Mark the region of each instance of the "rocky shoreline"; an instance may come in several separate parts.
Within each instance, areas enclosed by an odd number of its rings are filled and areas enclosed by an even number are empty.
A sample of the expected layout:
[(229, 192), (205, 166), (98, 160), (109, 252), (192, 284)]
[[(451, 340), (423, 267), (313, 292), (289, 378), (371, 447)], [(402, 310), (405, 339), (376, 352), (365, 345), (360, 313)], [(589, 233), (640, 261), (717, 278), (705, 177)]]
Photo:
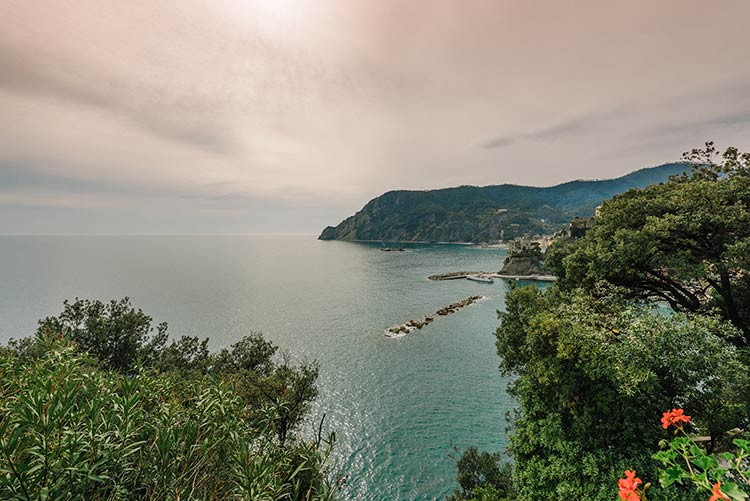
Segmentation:
[(415, 330), (421, 329), (435, 320), (435, 317), (442, 316), (447, 316), (452, 314), (465, 307), (475, 303), (483, 298), (483, 296), (471, 296), (437, 310), (433, 316), (426, 316), (420, 319), (412, 320), (400, 325), (388, 329), (384, 332), (386, 337), (400, 337)]

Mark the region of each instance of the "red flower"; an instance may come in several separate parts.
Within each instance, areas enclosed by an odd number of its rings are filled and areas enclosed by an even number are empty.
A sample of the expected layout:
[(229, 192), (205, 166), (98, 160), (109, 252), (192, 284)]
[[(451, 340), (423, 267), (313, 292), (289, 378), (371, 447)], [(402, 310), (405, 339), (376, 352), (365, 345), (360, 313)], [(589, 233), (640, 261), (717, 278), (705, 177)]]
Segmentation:
[(636, 491), (638, 487), (642, 484), (642, 480), (636, 477), (636, 470), (625, 470), (625, 478), (619, 480), (619, 497), (625, 501), (640, 501), (640, 498)]
[(662, 425), (664, 429), (668, 429), (670, 425), (675, 425), (680, 428), (682, 427), (682, 423), (689, 423), (691, 418), (690, 416), (684, 414), (684, 409), (672, 409), (671, 411), (667, 411), (663, 413), (661, 420)]
[(719, 482), (718, 482), (713, 485), (713, 494), (709, 499), (709, 501), (730, 500), (730, 498), (720, 490), (721, 483)]

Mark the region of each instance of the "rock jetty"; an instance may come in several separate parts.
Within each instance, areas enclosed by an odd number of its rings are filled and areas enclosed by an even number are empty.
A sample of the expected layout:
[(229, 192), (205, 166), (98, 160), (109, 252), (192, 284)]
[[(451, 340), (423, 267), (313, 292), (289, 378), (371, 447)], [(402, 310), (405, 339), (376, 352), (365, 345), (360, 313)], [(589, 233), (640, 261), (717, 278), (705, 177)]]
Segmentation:
[(553, 275), (517, 275), (497, 274), (493, 276), (495, 277), (508, 280), (522, 281), (545, 282), (554, 282), (558, 279)]
[(481, 275), (493, 278), (498, 278), (510, 280), (536, 281), (547, 282), (553, 282), (557, 280), (555, 276), (544, 274), (514, 274), (483, 272), (462, 272), (450, 272), (428, 276), (428, 280), (440, 281), (464, 279), (471, 275)]
[(460, 309), (464, 307), (468, 306), (474, 303), (482, 298), (482, 296), (470, 296), (458, 302), (449, 305), (437, 311), (435, 315), (442, 316), (446, 316), (454, 313)]
[(387, 337), (400, 337), (415, 330), (420, 329), (434, 321), (436, 316), (447, 316), (452, 314), (463, 308), (472, 304), (482, 299), (482, 296), (471, 296), (439, 309), (435, 312), (434, 316), (427, 316), (420, 319), (412, 320), (400, 325), (388, 329), (384, 332)]
[(452, 280), (463, 279), (470, 275), (484, 274), (488, 275), (492, 273), (487, 272), (477, 271), (459, 271), (457, 272), (451, 272), (439, 274), (432, 275), (427, 278), (430, 280), (437, 281)]

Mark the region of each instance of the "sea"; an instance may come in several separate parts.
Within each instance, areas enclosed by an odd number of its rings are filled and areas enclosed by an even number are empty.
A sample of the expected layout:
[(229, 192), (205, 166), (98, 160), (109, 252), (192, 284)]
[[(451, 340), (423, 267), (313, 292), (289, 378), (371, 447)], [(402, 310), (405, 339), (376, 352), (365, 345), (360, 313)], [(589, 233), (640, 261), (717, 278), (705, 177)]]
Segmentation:
[[(330, 463), (334, 475), (349, 477), (340, 498), (347, 500), (440, 500), (457, 488), (455, 463), (460, 451), (473, 444), (482, 450), (503, 452), (507, 446), (505, 416), (515, 405), (506, 392), (507, 380), (499, 373), (494, 334), (508, 287), (501, 279), (489, 284), (464, 280), (430, 281), (428, 275), (463, 270), (498, 271), (507, 253), (504, 249), (442, 244), (405, 244), (405, 252), (382, 252), (379, 244), (321, 241), (310, 235), (212, 236), (0, 236), (0, 342), (32, 335), (39, 319), (61, 312), (63, 299), (86, 298), (106, 300), (127, 297), (157, 322), (168, 322), (170, 335), (209, 337), (211, 349), (220, 349), (253, 332), (260, 332), (297, 360), (317, 360), (320, 366), (319, 395), (301, 432), (311, 434), (324, 413), (324, 431), (335, 431), (338, 440)], [(434, 313), (438, 309), (471, 295), (481, 295), (483, 300), (398, 339), (383, 335), (390, 327)]]

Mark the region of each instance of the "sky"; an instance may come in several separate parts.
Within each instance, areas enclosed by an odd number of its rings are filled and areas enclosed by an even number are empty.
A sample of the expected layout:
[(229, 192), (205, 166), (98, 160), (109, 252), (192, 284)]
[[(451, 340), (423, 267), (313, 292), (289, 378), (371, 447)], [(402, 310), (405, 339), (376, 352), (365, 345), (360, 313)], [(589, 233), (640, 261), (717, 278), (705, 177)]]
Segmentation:
[(643, 167), (679, 160), (681, 153), (712, 139), (720, 146), (750, 150), (750, 42), (747, 37), (748, 0), (690, 1), (402, 0), (3, 0), (0, 4), (0, 234), (116, 234), (315, 233), (337, 223), (386, 190), (511, 183), (544, 186), (570, 180), (616, 177)]

